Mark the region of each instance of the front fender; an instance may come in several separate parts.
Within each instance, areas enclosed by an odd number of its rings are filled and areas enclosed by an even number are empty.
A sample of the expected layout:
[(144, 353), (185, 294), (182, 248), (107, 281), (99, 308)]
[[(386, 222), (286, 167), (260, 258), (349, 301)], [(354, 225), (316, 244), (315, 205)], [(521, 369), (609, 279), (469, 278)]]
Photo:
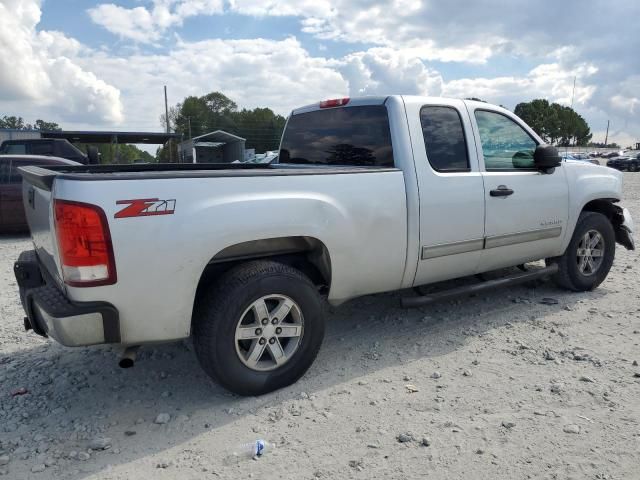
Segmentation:
[(562, 165), (566, 170), (569, 193), (569, 212), (567, 233), (563, 241), (562, 252), (568, 246), (579, 217), (581, 213), (589, 203), (598, 200), (604, 200), (612, 204), (621, 200), (622, 196), (622, 184), (623, 174), (617, 170), (585, 162), (575, 162), (567, 161)]
[(629, 250), (635, 250), (635, 244), (633, 236), (634, 232), (634, 223), (630, 213), (627, 208), (621, 208), (622, 212), (622, 223), (616, 225), (614, 224), (616, 235), (616, 242), (622, 245)]

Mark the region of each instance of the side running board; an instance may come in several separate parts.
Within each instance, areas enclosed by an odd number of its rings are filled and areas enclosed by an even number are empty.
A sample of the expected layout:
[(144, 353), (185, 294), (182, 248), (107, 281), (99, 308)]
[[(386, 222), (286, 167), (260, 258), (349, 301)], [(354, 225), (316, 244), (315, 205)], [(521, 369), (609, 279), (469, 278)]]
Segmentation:
[(428, 295), (412, 297), (406, 297), (401, 299), (401, 304), (403, 308), (420, 307), (441, 301), (451, 300), (461, 296), (483, 292), (498, 287), (502, 287), (514, 285), (546, 277), (557, 273), (559, 267), (555, 264), (539, 269), (514, 274), (506, 277), (497, 279), (484, 281), (480, 283), (446, 290)]

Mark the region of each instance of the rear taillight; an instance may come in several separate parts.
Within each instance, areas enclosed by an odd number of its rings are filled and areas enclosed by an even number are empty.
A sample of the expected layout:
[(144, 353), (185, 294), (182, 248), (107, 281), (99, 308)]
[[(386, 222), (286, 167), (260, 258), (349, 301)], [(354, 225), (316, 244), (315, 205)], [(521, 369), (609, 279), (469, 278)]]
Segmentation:
[(321, 101), (319, 105), (320, 107), (321, 108), (330, 108), (334, 107), (343, 106), (350, 102), (350, 98), (340, 98), (338, 99), (333, 99)]
[(64, 282), (70, 286), (83, 287), (106, 285), (116, 283), (117, 279), (112, 244), (107, 220), (103, 210), (98, 206), (77, 202), (62, 200), (55, 200), (54, 204), (55, 226)]

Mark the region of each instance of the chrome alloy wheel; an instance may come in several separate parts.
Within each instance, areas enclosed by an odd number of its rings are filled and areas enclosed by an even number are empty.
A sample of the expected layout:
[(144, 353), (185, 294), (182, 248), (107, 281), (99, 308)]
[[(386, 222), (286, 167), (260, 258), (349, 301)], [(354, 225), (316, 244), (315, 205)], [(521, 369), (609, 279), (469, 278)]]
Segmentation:
[(237, 324), (235, 334), (235, 345), (238, 356), (244, 365), (253, 370), (260, 371), (266, 371), (273, 370), (282, 366), (294, 355), (300, 344), (303, 334), (304, 320), (300, 307), (289, 297), (277, 294), (272, 294), (261, 297), (250, 305), (243, 313)]
[(603, 263), (605, 244), (603, 236), (597, 230), (589, 230), (582, 238), (578, 244), (577, 253), (577, 263), (579, 272), (583, 275), (588, 276), (595, 274)]

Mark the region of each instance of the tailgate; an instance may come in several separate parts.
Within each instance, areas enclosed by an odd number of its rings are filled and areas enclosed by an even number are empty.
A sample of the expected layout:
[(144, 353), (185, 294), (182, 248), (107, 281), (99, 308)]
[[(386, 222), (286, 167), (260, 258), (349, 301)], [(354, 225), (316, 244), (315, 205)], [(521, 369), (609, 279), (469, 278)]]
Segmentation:
[(23, 203), (32, 240), (39, 259), (41, 263), (49, 274), (59, 285), (63, 285), (57, 259), (57, 248), (53, 223), (52, 203), (53, 199), (52, 190), (55, 172), (43, 168), (31, 166), (32, 167), (23, 167), (19, 169), (23, 177), (22, 187)]

